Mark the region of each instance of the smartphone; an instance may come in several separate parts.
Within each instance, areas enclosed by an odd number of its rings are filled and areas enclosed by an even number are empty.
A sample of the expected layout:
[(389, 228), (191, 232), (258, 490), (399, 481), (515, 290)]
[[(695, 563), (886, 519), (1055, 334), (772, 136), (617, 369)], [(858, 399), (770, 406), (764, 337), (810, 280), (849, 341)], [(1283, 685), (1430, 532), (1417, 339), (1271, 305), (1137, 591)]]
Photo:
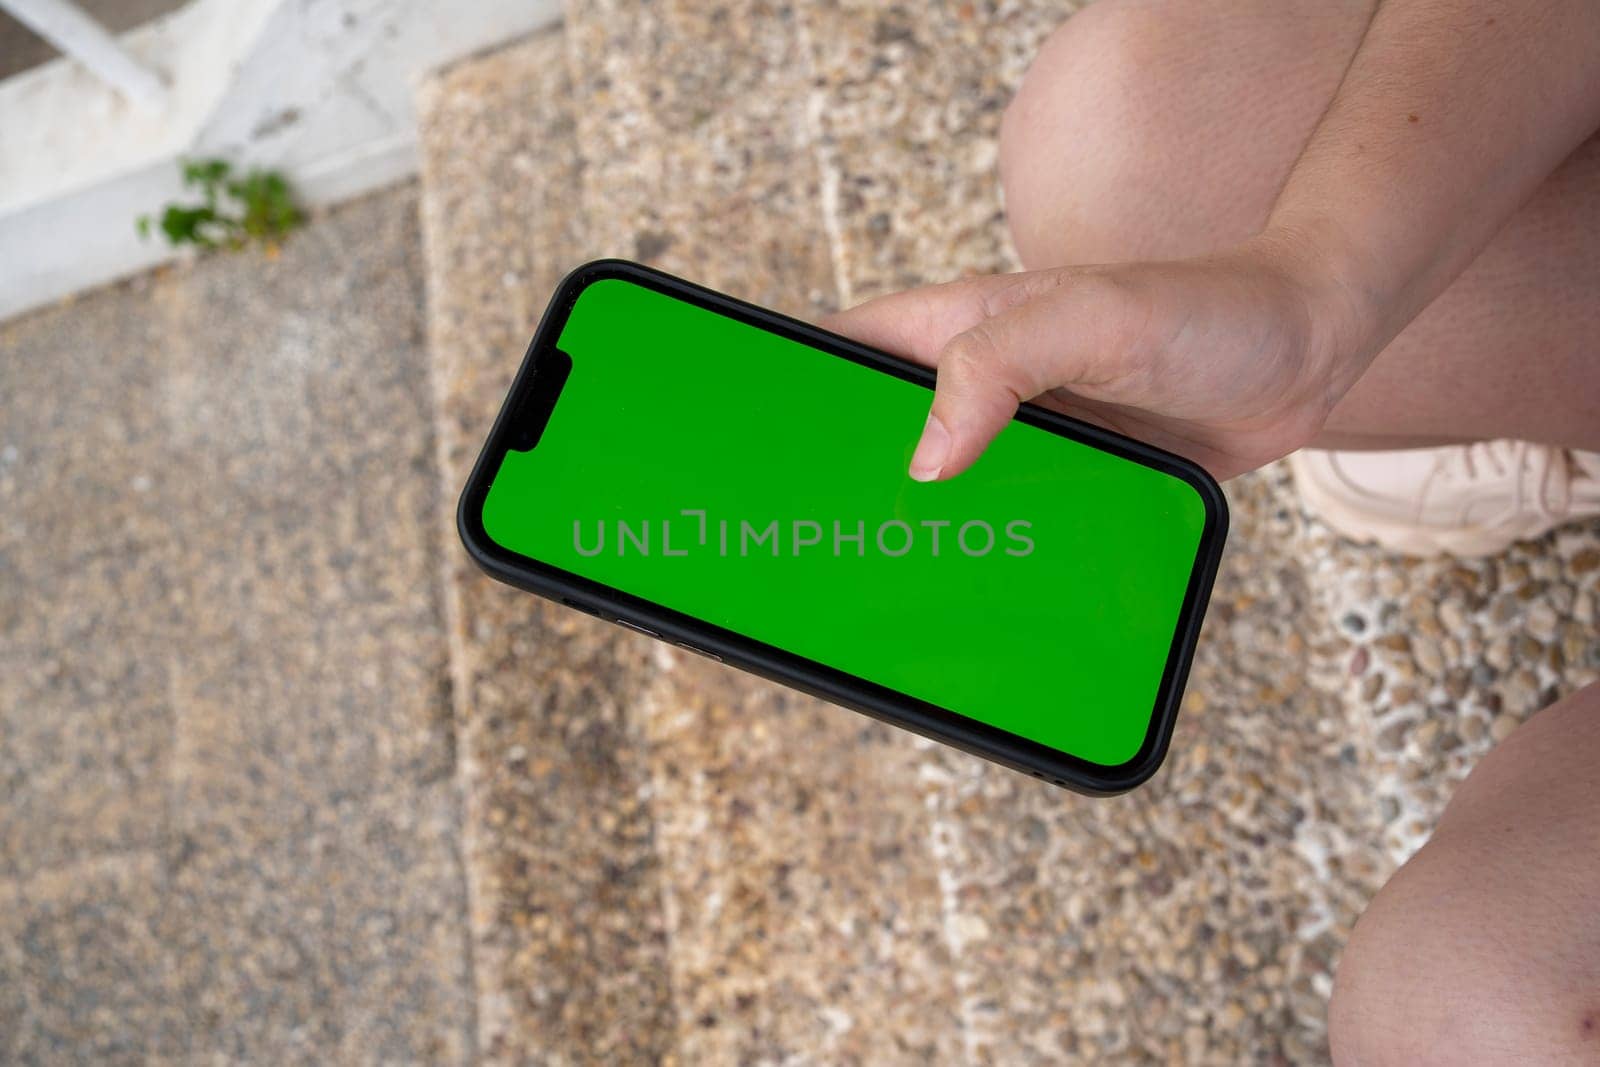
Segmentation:
[(562, 282), (544, 315), (459, 502), (458, 530), (473, 559), (500, 580), (1068, 788), (1099, 795), (1123, 792), (1150, 778), (1165, 755), (1227, 528), (1226, 503), (1215, 481), (1191, 461), (1026, 403), (973, 467), (946, 482), (918, 483), (906, 471), (932, 398), (931, 371), (807, 324), (631, 262), (606, 259), (579, 267)]

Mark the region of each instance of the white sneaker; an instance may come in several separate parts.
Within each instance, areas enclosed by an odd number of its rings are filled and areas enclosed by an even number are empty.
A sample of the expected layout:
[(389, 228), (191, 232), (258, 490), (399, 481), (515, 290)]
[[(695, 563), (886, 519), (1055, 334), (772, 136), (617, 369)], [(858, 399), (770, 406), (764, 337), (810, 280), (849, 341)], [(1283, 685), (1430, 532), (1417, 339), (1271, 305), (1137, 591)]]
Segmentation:
[(1600, 515), (1600, 454), (1499, 439), (1470, 445), (1394, 451), (1301, 451), (1288, 457), (1303, 500), (1324, 522), (1343, 535), (1413, 555), (1483, 556), (1499, 553), (1518, 540), (1534, 538), (1561, 524)]

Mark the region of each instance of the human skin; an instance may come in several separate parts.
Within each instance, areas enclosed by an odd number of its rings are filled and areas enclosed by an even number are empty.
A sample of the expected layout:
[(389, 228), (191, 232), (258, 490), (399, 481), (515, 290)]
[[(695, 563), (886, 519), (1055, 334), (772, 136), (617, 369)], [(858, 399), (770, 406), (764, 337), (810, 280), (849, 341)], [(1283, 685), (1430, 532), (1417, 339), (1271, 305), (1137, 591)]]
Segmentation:
[[(1600, 449), (1600, 373), (1593, 353), (1600, 312), (1581, 296), (1600, 275), (1595, 233), (1600, 201), (1591, 190), (1600, 155), (1584, 143), (1600, 125), (1600, 86), (1591, 58), (1600, 52), (1600, 7), (1590, 0), (1521, 4), (1497, 0), (1392, 0), (1379, 6), (1249, 0), (1210, 6), (1210, 36), (1242, 55), (1259, 39), (1254, 65), (1277, 78), (1230, 99), (1206, 92), (1201, 54), (1161, 67), (1173, 21), (1201, 21), (1175, 4), (1112, 2), (1081, 12), (1045, 50), (1008, 116), (1002, 156), (1012, 223), (1029, 272), (974, 279), (887, 296), (839, 314), (828, 326), (937, 367), (940, 382), (911, 473), (918, 478), (951, 477), (967, 468), (1026, 398), (1190, 456), (1226, 478), (1309, 444), (1387, 447), (1508, 436)], [(1171, 240), (1078, 240), (1072, 222), (1097, 230), (1089, 195), (1101, 194), (1114, 218), (1130, 211), (1106, 173), (1074, 184), (1097, 161), (1071, 158), (1119, 137), (1150, 147), (1130, 113), (1164, 81), (1175, 107), (1210, 123), (1151, 155), (1175, 194), (1153, 217), (1171, 219), (1175, 202), (1196, 214), (1231, 196), (1238, 225), (1213, 227), (1209, 243), (1183, 238), (1207, 227), (1177, 220)], [(1187, 150), (1256, 165), (1242, 186), (1178, 189), (1186, 177), (1174, 158)], [(1140, 55), (1079, 49), (1084, 71), (1061, 70), (1061, 59), (1090, 33), (1113, 35)], [(1081, 88), (1088, 99), (1053, 106), (1051, 81), (1042, 67)], [(1477, 343), (1466, 333), (1491, 316), (1488, 307), (1522, 322), (1520, 330), (1496, 322)], [(1440, 342), (1459, 338), (1484, 357), (1440, 359)], [(1138, 69), (1114, 71), (1096, 88), (1089, 72), (1123, 61)], [(1102, 170), (1138, 171), (1114, 148)], [(1152, 199), (1148, 181), (1129, 190), (1134, 201)], [(1105, 104), (1098, 130), (1090, 102)], [(1299, 45), (1326, 60), (1316, 68)]]
[[(1388, 448), (1509, 437), (1600, 450), (1600, 140), (1593, 138), (1600, 86), (1592, 64), (1600, 5), (1388, 1), (1376, 20), (1372, 0), (1097, 0), (1047, 41), (1002, 126), (1001, 167), (1013, 237), (1028, 272), (897, 294), (836, 317), (833, 327), (940, 369), (935, 411), (951, 420), (951, 455), (925, 474), (954, 477), (1025, 397), (1179, 450), (1227, 477), (1303, 445)], [(1483, 759), (1453, 797), (1432, 838), (1380, 891), (1354, 930), (1339, 968), (1329, 1012), (1330, 1049), (1338, 1065), (1600, 1064), (1600, 684), (1589, 686), (1546, 708)]]

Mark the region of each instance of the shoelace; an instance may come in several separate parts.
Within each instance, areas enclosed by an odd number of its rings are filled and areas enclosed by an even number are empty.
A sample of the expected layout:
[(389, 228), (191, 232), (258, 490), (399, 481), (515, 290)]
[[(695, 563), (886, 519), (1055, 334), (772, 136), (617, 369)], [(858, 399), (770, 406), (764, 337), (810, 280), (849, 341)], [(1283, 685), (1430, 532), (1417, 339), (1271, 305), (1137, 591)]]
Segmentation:
[(1480, 478), (1480, 471), (1486, 468), (1497, 478), (1511, 478), (1512, 498), (1508, 514), (1518, 514), (1529, 508), (1542, 517), (1557, 518), (1566, 514), (1570, 503), (1568, 479), (1562, 450), (1529, 442), (1500, 440), (1472, 444), (1442, 451), (1430, 480), (1436, 476), (1447, 480), (1472, 482)]

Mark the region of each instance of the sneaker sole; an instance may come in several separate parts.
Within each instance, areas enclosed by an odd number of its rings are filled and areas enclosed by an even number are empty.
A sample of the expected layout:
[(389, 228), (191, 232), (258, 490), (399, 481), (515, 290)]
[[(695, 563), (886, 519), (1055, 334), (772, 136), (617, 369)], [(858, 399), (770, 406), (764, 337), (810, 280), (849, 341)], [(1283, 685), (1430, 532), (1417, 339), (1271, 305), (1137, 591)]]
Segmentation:
[(1361, 543), (1374, 544), (1402, 554), (1429, 558), (1447, 555), (1466, 558), (1478, 558), (1499, 555), (1518, 542), (1536, 538), (1566, 521), (1556, 520), (1544, 524), (1532, 523), (1522, 530), (1486, 529), (1481, 527), (1429, 528), (1379, 515), (1355, 506), (1342, 494), (1328, 489), (1302, 453), (1295, 453), (1288, 457), (1301, 498), (1313, 515), (1343, 537)]

